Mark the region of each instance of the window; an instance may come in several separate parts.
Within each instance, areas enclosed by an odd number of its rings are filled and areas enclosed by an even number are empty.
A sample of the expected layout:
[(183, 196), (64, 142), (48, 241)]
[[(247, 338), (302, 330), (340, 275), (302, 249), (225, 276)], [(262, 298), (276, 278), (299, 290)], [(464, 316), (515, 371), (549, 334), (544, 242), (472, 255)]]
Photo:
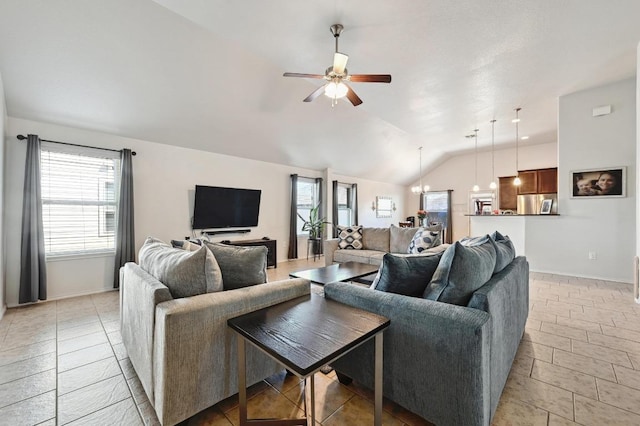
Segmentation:
[[(319, 188), (314, 179), (311, 179), (299, 177), (297, 184), (297, 211), (299, 215), (306, 220), (309, 218), (311, 209), (317, 206), (318, 202), (318, 194)], [(304, 223), (300, 217), (298, 217), (297, 224), (297, 235), (308, 235), (308, 231), (301, 231)]]
[(116, 190), (119, 186), (119, 153), (88, 148), (74, 147), (43, 142), (41, 150), (41, 180), (43, 224), (46, 256), (50, 257), (83, 254), (115, 252), (115, 240), (117, 195)]
[(337, 199), (338, 211), (338, 225), (349, 226), (354, 224), (353, 212), (354, 192), (351, 184), (338, 183)]

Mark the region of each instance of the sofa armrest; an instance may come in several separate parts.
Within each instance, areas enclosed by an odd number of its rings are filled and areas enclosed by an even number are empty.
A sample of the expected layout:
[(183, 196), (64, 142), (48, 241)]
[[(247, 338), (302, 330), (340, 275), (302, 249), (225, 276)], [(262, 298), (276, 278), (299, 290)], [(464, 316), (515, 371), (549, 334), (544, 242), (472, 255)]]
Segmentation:
[(121, 269), (120, 279), (121, 317), (121, 331), (123, 342), (127, 350), (129, 357), (150, 400), (153, 398), (153, 354), (155, 319), (155, 311), (158, 304), (172, 299), (169, 289), (163, 284), (134, 263), (126, 263)]
[[(347, 283), (331, 283), (324, 286), (325, 297), (387, 317), (392, 321), (383, 336), (384, 395), (410, 410), (437, 424), (489, 424), (490, 414), (490, 315), (484, 311), (423, 299), (377, 291)], [(374, 386), (374, 350), (372, 342), (368, 342), (332, 363), (334, 368), (370, 388)]]
[(325, 266), (331, 266), (334, 262), (333, 258), (334, 256), (334, 252), (338, 249), (338, 245), (339, 239), (337, 238), (328, 239), (323, 241), (323, 252), (325, 260)]
[[(157, 305), (156, 316), (154, 362), (155, 400), (153, 404), (161, 424), (174, 424), (204, 409), (237, 392), (237, 335), (227, 325), (228, 319), (310, 293), (310, 281), (303, 279), (288, 279), (248, 287), (173, 300)], [(247, 385), (253, 384), (278, 371), (281, 366), (251, 345), (247, 345)]]

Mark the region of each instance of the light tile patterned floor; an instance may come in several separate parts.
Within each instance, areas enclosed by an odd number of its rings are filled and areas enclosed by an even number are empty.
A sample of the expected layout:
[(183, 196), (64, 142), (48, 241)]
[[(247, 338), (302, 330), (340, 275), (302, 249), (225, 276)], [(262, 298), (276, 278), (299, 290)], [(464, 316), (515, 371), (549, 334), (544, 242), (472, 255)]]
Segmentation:
[[(494, 419), (493, 425), (640, 425), (640, 305), (634, 304), (630, 285), (604, 281), (531, 273), (530, 314), (525, 333)], [(94, 295), (50, 302), (9, 310), (0, 322), (0, 424), (140, 425), (158, 423), (153, 410), (142, 389), (121, 342), (118, 320), (118, 292)], [(345, 388), (331, 375), (318, 374), (316, 379), (317, 413), (322, 425), (372, 425), (372, 392), (355, 384)], [(278, 416), (302, 413), (301, 386), (297, 378), (279, 374), (250, 388), (250, 415)], [(188, 425), (237, 425), (237, 398), (232, 397), (184, 422)], [(384, 425), (422, 425), (426, 422), (389, 401), (385, 401)], [(286, 278), (289, 271), (322, 266), (322, 259), (316, 262), (302, 260), (279, 264), (278, 268), (269, 270), (270, 280)]]

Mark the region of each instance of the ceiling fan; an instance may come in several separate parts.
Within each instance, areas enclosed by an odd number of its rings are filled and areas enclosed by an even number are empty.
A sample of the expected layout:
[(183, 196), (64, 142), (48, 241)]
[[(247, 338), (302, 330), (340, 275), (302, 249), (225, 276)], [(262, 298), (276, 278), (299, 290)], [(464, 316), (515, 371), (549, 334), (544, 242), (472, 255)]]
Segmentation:
[(325, 79), (327, 83), (314, 91), (308, 97), (304, 99), (304, 102), (311, 102), (323, 93), (332, 99), (332, 107), (336, 104), (338, 99), (346, 96), (349, 101), (355, 106), (359, 105), (363, 102), (346, 82), (364, 82), (387, 83), (391, 83), (391, 75), (387, 74), (357, 74), (349, 75), (346, 67), (348, 56), (338, 51), (338, 39), (344, 27), (339, 24), (335, 24), (330, 27), (330, 32), (334, 35), (335, 41), (335, 49), (333, 65), (325, 70), (325, 75), (315, 74), (291, 73), (287, 72), (282, 75), (286, 77), (295, 77)]

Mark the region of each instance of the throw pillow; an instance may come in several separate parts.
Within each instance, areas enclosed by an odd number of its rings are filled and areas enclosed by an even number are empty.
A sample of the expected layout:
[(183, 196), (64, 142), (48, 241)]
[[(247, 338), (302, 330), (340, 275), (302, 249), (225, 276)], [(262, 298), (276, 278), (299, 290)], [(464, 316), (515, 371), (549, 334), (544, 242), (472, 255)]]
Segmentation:
[(407, 253), (407, 250), (414, 236), (419, 228), (404, 228), (398, 227), (392, 224), (390, 227), (390, 253)]
[(171, 240), (171, 245), (173, 248), (177, 248), (189, 251), (195, 251), (199, 250), (202, 246), (202, 245), (199, 240), (193, 240), (195, 241), (187, 240)]
[(407, 251), (410, 254), (419, 254), (428, 249), (436, 246), (441, 245), (441, 238), (440, 236), (442, 228), (441, 224), (429, 227), (419, 228), (416, 232), (409, 245)]
[(503, 236), (497, 231), (490, 235), (490, 240), (494, 242), (494, 247), (496, 251), (497, 258), (494, 273), (500, 272), (502, 270), (512, 262), (515, 257), (515, 248), (508, 236)]
[(449, 247), (444, 253), (431, 281), (425, 290), (423, 297), (429, 299), (457, 305), (466, 306), (474, 292), (485, 284), (491, 277), (495, 268), (496, 258), (495, 249), (491, 241), (487, 240), (482, 244), (475, 246), (464, 246), (459, 241)]
[(480, 245), (484, 243), (489, 239), (492, 238), (488, 235), (482, 235), (484, 236), (472, 237), (465, 237), (461, 239), (460, 238), (460, 243), (465, 246), (467, 246), (467, 247)]
[(168, 287), (170, 292), (174, 298), (188, 297), (204, 293), (221, 291), (223, 289), (222, 274), (214, 256), (206, 247), (201, 247), (195, 251), (188, 251), (174, 248), (156, 238), (148, 237), (139, 252), (139, 261), (140, 267)]
[(267, 247), (263, 246), (253, 246), (249, 247), (239, 246), (233, 246), (220, 243), (215, 243), (205, 242), (205, 246), (212, 251), (221, 269), (224, 288), (226, 290), (235, 289), (265, 283), (267, 282)]
[(362, 241), (363, 231), (362, 226), (356, 226), (337, 226), (339, 242), (338, 243), (338, 247), (341, 249), (352, 249), (359, 250), (363, 248)]
[(416, 297), (421, 297), (426, 287), (429, 283), (436, 269), (442, 255), (442, 253), (438, 253), (431, 255), (396, 255), (388, 253), (384, 255), (381, 267), (371, 287), (376, 290)]
[(362, 249), (367, 250), (374, 250), (384, 252), (389, 252), (390, 246), (390, 233), (389, 228), (379, 228), (363, 227), (362, 232)]

